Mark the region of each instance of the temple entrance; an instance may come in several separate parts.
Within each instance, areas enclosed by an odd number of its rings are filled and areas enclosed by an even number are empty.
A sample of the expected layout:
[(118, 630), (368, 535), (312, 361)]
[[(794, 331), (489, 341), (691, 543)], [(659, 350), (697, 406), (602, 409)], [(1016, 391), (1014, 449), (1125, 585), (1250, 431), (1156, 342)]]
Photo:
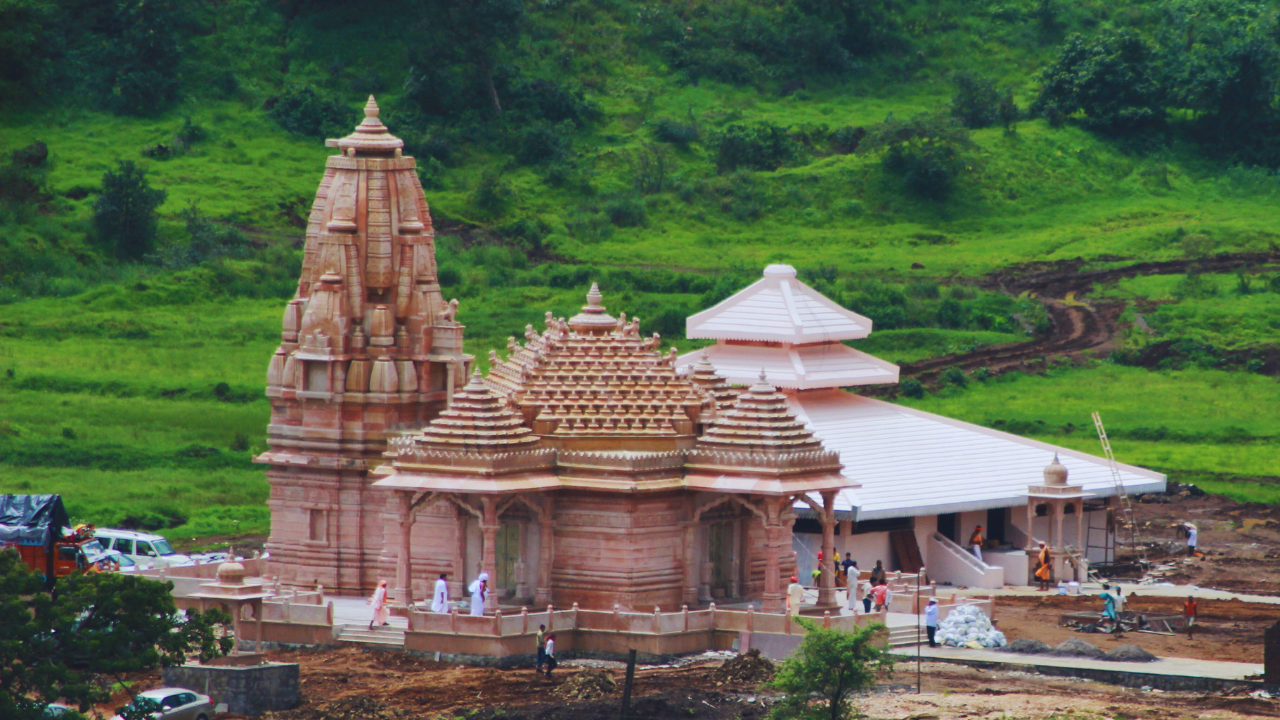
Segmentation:
[(733, 520), (728, 522), (712, 522), (708, 528), (708, 558), (711, 568), (710, 591), (713, 598), (729, 597), (734, 585), (734, 561), (735, 557)]
[(517, 579), (516, 574), (517, 563), (521, 560), (521, 542), (522, 528), (520, 523), (503, 523), (497, 532), (496, 551), (496, 585), (503, 590), (505, 595), (515, 592)]
[(937, 532), (943, 536), (955, 542), (958, 542), (957, 535), (957, 513), (942, 513), (937, 516)]

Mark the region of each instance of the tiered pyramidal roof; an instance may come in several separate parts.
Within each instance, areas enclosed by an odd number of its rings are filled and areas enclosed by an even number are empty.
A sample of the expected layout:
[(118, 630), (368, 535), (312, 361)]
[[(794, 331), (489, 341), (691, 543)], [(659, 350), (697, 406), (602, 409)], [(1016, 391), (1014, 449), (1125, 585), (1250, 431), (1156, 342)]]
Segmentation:
[(851, 488), (857, 485), (841, 475), (842, 464), (837, 454), (826, 450), (820, 441), (790, 409), (787, 398), (769, 383), (763, 371), (757, 382), (740, 395), (734, 406), (714, 421), (687, 457), (686, 486), (700, 489), (722, 491), (788, 493)]
[(712, 308), (688, 318), (686, 337), (716, 339), (716, 345), (678, 358), (677, 368), (685, 372), (705, 353), (716, 372), (734, 384), (748, 385), (763, 367), (775, 386), (802, 390), (898, 382), (897, 366), (846, 346), (841, 341), (868, 337), (872, 327), (871, 320), (844, 308), (797, 279), (795, 269), (788, 265), (770, 265), (765, 269), (763, 278)]
[[(658, 336), (641, 337), (639, 320), (607, 315), (599, 288), (593, 285), (581, 312), (567, 321), (547, 314), (545, 330), (540, 333), (527, 326), (523, 345), (510, 338), (506, 361), (491, 353), (491, 373), (482, 381), (477, 374), (454, 398), (452, 406), (419, 433), (402, 436), (392, 443), (391, 466), (380, 469), (378, 486), (429, 490), (464, 489), (472, 493), (556, 487), (628, 492), (691, 488), (757, 494), (784, 494), (852, 487), (856, 485), (840, 474), (841, 464), (788, 408), (787, 399), (763, 379), (739, 395), (705, 363), (689, 379), (676, 374), (674, 350), (662, 355)], [(467, 475), (485, 475), (488, 484), (473, 482)], [(514, 478), (518, 472), (534, 472), (535, 478)], [(545, 473), (554, 461), (554, 479)]]

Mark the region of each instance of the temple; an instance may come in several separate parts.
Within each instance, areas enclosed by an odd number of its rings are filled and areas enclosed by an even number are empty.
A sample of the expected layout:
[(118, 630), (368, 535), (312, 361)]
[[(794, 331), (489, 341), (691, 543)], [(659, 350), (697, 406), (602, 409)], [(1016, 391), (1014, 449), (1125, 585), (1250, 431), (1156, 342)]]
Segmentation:
[[(815, 568), (818, 553), (851, 552), (864, 567), (879, 559), (892, 569), (915, 571), (927, 563), (931, 579), (979, 587), (1028, 581), (1028, 548), (1039, 537), (1073, 548), (1058, 561), (1080, 565), (1114, 542), (1107, 499), (1123, 486), (1133, 492), (1164, 488), (1162, 475), (853, 394), (845, 388), (898, 382), (898, 367), (844, 344), (870, 335), (872, 323), (800, 282), (791, 266), (771, 265), (760, 281), (688, 321), (688, 336), (715, 343), (683, 357), (642, 333), (638, 320), (608, 313), (601, 290), (593, 285), (580, 312), (567, 320), (547, 313), (542, 331), (526, 326), (522, 343), (510, 338), (503, 356), (489, 350), (489, 375), (471, 372), (474, 358), (463, 352), (457, 302), (444, 303), (437, 281), (431, 220), (412, 160), (380, 121), (372, 97), (354, 134), (335, 142), (309, 219), (302, 279), (284, 314), (282, 341), (267, 370), (272, 413), (264, 462), (271, 487), (270, 573), (291, 585), (321, 585), (339, 593), (365, 592), (380, 578), (391, 579), (393, 600), (402, 608), (423, 600), (438, 575), (447, 574), (454, 599), (480, 571), (491, 578), (490, 609), (505, 603), (649, 610), (751, 602), (769, 613), (783, 610), (783, 577)], [(985, 524), (992, 552), (979, 561), (960, 546), (976, 524)], [(834, 573), (821, 573), (817, 607), (835, 607)]]

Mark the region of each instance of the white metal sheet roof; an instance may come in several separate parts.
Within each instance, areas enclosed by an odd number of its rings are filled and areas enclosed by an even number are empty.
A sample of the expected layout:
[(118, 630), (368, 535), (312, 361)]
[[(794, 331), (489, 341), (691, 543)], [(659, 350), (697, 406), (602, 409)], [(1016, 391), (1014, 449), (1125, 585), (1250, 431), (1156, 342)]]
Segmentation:
[[(854, 496), (841, 499), (837, 507), (856, 505), (859, 521), (1024, 505), (1029, 485), (1043, 482), (1043, 470), (1057, 453), (1069, 472), (1068, 482), (1082, 486), (1093, 498), (1116, 494), (1113, 480), (1106, 459), (956, 420), (836, 390), (787, 393), (794, 410), (829, 449), (840, 453), (846, 476), (862, 484)], [(1122, 482), (1129, 493), (1164, 491), (1166, 476), (1138, 467), (1119, 465)]]
[(828, 343), (804, 346), (758, 347), (720, 343), (677, 358), (676, 368), (680, 372), (698, 362), (702, 354), (706, 353), (717, 374), (736, 386), (755, 383), (763, 369), (769, 383), (779, 388), (810, 389), (893, 383), (898, 381), (899, 369), (896, 365), (838, 343)]
[(765, 269), (763, 278), (713, 307), (688, 318), (686, 322), (686, 337), (731, 340), (774, 341), (798, 344), (865, 338), (872, 331), (872, 321), (842, 307), (797, 279), (795, 269), (788, 265), (770, 265)]

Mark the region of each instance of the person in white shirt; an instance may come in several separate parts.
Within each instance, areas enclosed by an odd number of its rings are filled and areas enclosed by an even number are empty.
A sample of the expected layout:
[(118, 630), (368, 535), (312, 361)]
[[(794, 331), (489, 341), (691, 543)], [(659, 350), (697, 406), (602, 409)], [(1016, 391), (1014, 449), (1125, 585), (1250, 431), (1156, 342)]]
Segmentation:
[(925, 609), (925, 624), (929, 645), (931, 647), (937, 647), (937, 643), (935, 638), (938, 625), (939, 608), (936, 598), (930, 598)]
[(545, 660), (547, 668), (546, 673), (546, 678), (551, 679), (552, 675), (552, 670), (558, 665), (554, 655), (555, 639), (555, 634), (552, 633), (547, 636), (545, 648)]
[(1116, 607), (1117, 615), (1121, 616), (1124, 612), (1126, 600), (1125, 596), (1120, 585), (1116, 584), (1114, 587), (1114, 591), (1116, 596)]
[(803, 599), (804, 589), (802, 585), (798, 582), (797, 576), (791, 576), (791, 582), (787, 588), (787, 601), (788, 611), (791, 616), (799, 616)]
[(448, 587), (446, 579), (446, 574), (441, 573), (435, 584), (431, 606), (431, 612), (436, 613), (448, 613)]
[(1184, 524), (1187, 532), (1187, 555), (1190, 557), (1195, 555), (1198, 538), (1198, 528), (1193, 524), (1188, 522)]
[(471, 605), (470, 615), (475, 616), (483, 616), (485, 613), (485, 602), (488, 592), (487, 581), (489, 577), (488, 573), (482, 572), (473, 583), (468, 587), (471, 594), (470, 607)]

